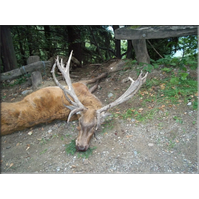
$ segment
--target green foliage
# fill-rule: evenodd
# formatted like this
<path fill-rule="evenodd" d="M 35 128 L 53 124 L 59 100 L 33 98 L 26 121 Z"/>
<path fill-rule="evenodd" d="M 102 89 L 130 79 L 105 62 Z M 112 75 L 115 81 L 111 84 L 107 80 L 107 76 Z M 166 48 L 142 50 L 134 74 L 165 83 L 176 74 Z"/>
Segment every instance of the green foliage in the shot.
<path fill-rule="evenodd" d="M 194 110 L 198 109 L 198 101 L 197 98 L 194 102 L 193 100 L 193 108 Z"/>
<path fill-rule="evenodd" d="M 70 143 L 65 145 L 66 146 L 66 150 L 65 148 L 67 154 L 69 154 L 74 155 L 76 151 L 76 149 L 75 138 L 73 141 L 72 139 Z"/>
<path fill-rule="evenodd" d="M 173 119 L 178 123 L 182 124 L 183 122 L 182 118 L 180 118 L 176 116 L 174 116 Z"/>
<path fill-rule="evenodd" d="M 88 158 L 91 154 L 92 156 L 93 150 L 94 150 L 98 147 L 94 147 L 92 148 L 88 148 L 88 150 L 84 152 L 78 152 L 78 156 L 77 154 L 78 158 L 82 157 L 80 158 Z"/>
<path fill-rule="evenodd" d="M 172 71 L 172 69 L 170 68 L 165 67 L 162 69 L 161 70 L 168 73 Z"/>
<path fill-rule="evenodd" d="M 113 129 L 114 127 L 114 120 L 110 120 L 112 121 L 105 121 L 102 125 L 102 130 L 103 128 L 102 133 L 106 133 L 108 131 Z M 114 115 L 116 117 L 119 115 Z"/>

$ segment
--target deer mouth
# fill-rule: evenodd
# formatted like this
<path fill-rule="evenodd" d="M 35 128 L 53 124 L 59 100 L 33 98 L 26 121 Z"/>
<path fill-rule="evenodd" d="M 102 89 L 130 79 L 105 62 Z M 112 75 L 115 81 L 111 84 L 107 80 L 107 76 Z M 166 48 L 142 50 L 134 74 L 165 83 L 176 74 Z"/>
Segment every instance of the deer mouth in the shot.
<path fill-rule="evenodd" d="M 76 150 L 80 152 L 84 152 L 88 150 L 87 149 L 90 147 L 88 146 L 76 146 Z"/>

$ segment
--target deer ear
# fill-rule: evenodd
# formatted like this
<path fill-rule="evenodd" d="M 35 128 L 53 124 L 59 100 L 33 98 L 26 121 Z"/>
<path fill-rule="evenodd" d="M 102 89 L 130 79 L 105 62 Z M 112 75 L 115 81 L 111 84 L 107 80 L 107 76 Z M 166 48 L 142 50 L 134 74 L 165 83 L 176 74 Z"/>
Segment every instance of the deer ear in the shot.
<path fill-rule="evenodd" d="M 106 113 L 102 112 L 100 115 L 100 119 L 101 117 L 100 122 L 102 124 L 108 116 L 112 116 L 112 114 L 107 112 Z"/>
<path fill-rule="evenodd" d="M 75 114 L 80 115 L 81 115 L 82 111 L 79 111 Z"/>
<path fill-rule="evenodd" d="M 111 113 L 105 112 L 107 113 L 102 112 L 100 115 L 102 119 L 103 117 L 105 119 L 107 117 L 113 115 Z"/>

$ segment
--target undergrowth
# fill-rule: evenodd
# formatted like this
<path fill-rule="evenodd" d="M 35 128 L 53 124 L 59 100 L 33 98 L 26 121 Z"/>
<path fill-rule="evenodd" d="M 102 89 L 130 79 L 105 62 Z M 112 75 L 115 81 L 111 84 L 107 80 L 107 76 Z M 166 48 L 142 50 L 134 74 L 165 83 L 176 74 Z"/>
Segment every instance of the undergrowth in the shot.
<path fill-rule="evenodd" d="M 159 69 L 164 75 L 163 80 L 158 77 L 151 78 L 151 80 L 147 79 L 145 84 L 142 87 L 137 94 L 139 97 L 140 104 L 139 107 L 133 107 L 129 109 L 120 115 L 123 119 L 131 120 L 132 118 L 139 122 L 144 122 L 149 119 L 153 119 L 155 114 L 159 111 L 162 110 L 165 116 L 170 113 L 166 110 L 167 107 L 182 103 L 186 104 L 191 101 L 191 108 L 195 110 L 198 108 L 197 92 L 198 90 L 197 85 L 197 81 L 191 78 L 187 70 L 188 66 L 191 69 L 197 69 L 197 61 L 190 57 L 179 58 L 175 58 L 165 57 L 157 61 L 151 60 L 151 64 L 140 64 L 136 70 L 139 74 L 141 69 L 145 72 L 151 72 L 155 69 Z M 181 120 L 174 118 L 177 122 L 181 123 Z M 154 107 L 149 104 L 155 104 Z"/>

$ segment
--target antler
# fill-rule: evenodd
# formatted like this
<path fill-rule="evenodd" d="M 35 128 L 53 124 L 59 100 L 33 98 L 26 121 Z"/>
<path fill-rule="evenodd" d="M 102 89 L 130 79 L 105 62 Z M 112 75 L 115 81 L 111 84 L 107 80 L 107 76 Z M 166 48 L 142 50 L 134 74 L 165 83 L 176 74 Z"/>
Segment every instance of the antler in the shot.
<path fill-rule="evenodd" d="M 139 76 L 135 81 L 131 78 L 129 76 L 129 80 L 131 80 L 131 84 L 129 88 L 127 89 L 125 93 L 116 100 L 108 105 L 105 106 L 100 109 L 99 109 L 96 111 L 97 115 L 97 123 L 96 130 L 97 130 L 100 124 L 100 121 L 101 113 L 105 112 L 104 113 L 109 109 L 122 103 L 126 101 L 132 97 L 133 97 L 134 94 L 139 90 L 142 85 L 146 80 L 146 78 L 148 74 L 148 71 L 143 78 L 141 77 L 142 73 L 142 70 Z"/>
<path fill-rule="evenodd" d="M 69 114 L 67 122 L 69 122 L 70 119 L 72 115 L 76 113 L 85 109 L 86 109 L 82 103 L 81 103 L 76 95 L 72 86 L 71 80 L 69 74 L 69 68 L 72 56 L 72 52 L 74 51 L 71 51 L 68 61 L 65 68 L 64 66 L 62 58 L 61 60 L 61 64 L 59 63 L 59 59 L 58 55 L 57 58 L 51 72 L 52 72 L 55 83 L 62 89 L 66 98 L 72 105 L 72 106 L 65 106 L 71 110 L 70 114 Z M 65 80 L 67 85 L 68 85 L 68 89 L 67 89 L 62 85 L 60 84 L 55 75 L 55 69 L 56 65 L 62 74 Z M 72 100 L 68 97 L 70 96 L 73 100 Z"/>

